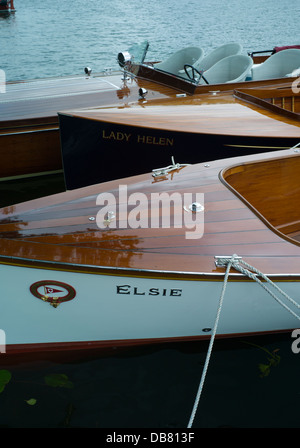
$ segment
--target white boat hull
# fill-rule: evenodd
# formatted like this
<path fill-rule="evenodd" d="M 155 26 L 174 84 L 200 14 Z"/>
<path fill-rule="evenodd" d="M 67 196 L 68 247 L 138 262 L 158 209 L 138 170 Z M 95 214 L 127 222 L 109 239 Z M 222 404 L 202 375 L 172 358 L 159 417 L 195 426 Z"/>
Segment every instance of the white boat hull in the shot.
<path fill-rule="evenodd" d="M 25 346 L 38 348 L 44 344 L 53 345 L 61 344 L 92 343 L 118 345 L 119 341 L 134 345 L 142 342 L 190 338 L 206 338 L 210 337 L 215 321 L 223 284 L 223 278 L 208 280 L 184 280 L 155 278 L 155 273 L 149 278 L 130 276 L 103 275 L 5 265 L 1 265 L 1 310 L 0 327 L 5 334 L 7 351 L 11 348 L 17 349 Z M 228 283 L 218 326 L 217 335 L 222 337 L 269 332 L 275 332 L 297 328 L 299 321 L 280 305 L 262 288 L 256 283 L 241 276 Z M 53 287 L 62 292 L 55 294 L 65 297 L 69 294 L 67 284 L 75 296 L 55 307 L 37 297 L 46 286 L 49 293 L 48 298 L 56 295 L 49 290 Z M 290 277 L 280 283 L 280 288 L 296 300 L 299 296 L 300 283 L 292 281 Z"/>

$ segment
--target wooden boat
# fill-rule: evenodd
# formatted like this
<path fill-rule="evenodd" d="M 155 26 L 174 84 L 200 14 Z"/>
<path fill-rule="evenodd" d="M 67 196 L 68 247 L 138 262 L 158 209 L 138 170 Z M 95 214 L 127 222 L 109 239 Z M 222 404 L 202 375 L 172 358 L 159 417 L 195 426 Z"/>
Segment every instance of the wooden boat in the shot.
<path fill-rule="evenodd" d="M 231 54 L 226 53 L 220 56 L 219 60 L 214 58 L 213 63 L 207 64 L 206 58 L 210 59 L 211 54 L 199 58 L 192 63 L 183 61 L 180 51 L 172 55 L 163 63 L 144 62 L 150 44 L 145 41 L 123 53 L 119 53 L 118 60 L 124 71 L 139 78 L 154 81 L 159 84 L 166 85 L 190 94 L 200 94 L 215 90 L 227 91 L 242 87 L 264 87 L 268 81 L 272 79 L 274 83 L 282 83 L 285 77 L 289 76 L 295 81 L 299 75 L 294 75 L 293 71 L 300 68 L 300 45 L 281 47 L 275 47 L 271 53 L 265 52 L 264 56 L 255 54 L 261 52 L 253 52 L 246 55 L 242 54 L 242 48 L 237 49 Z M 174 64 L 174 58 L 179 60 L 178 64 Z M 189 54 L 189 47 L 183 50 L 188 52 L 186 58 Z M 223 46 L 212 51 L 222 50 Z M 263 68 L 263 74 L 257 74 Z"/>
<path fill-rule="evenodd" d="M 33 353 L 166 342 L 170 341 L 207 339 L 212 335 L 224 284 L 226 291 L 216 334 L 218 338 L 289 331 L 299 325 L 298 315 L 292 312 L 294 305 L 299 307 L 300 261 L 299 171 L 300 167 L 299 147 L 283 151 L 214 161 L 187 166 L 179 166 L 142 175 L 96 185 L 2 208 L 0 214 L 1 330 L 6 337 L 5 354 Z M 264 276 L 286 294 L 283 300 L 288 309 L 273 297 L 279 292 L 274 290 L 272 297 L 256 280 L 260 279 L 266 287 L 268 283 Z M 234 254 L 234 264 L 227 270 Z M 251 266 L 239 270 L 246 262 Z M 244 273 L 246 268 L 253 276 Z M 290 304 L 288 298 L 297 301 Z"/>
<path fill-rule="evenodd" d="M 196 163 L 205 161 L 209 158 L 214 159 L 244 155 L 291 147 L 300 141 L 300 126 L 298 108 L 300 93 L 293 93 L 290 81 L 267 88 L 251 88 L 237 89 L 232 92 L 214 91 L 199 95 L 178 96 L 154 100 L 146 96 L 144 100 L 124 106 L 99 108 L 59 112 L 61 147 L 65 181 L 67 189 L 73 189 L 100 182 L 148 172 L 154 166 L 168 166 L 173 156 L 176 162 L 185 163 Z M 258 101 L 258 95 L 277 97 L 286 96 L 285 104 L 294 104 L 294 111 L 287 111 L 282 108 L 269 107 L 269 103 L 264 98 L 264 103 Z"/>
<path fill-rule="evenodd" d="M 75 76 L 41 79 L 32 80 L 24 82 L 6 82 L 5 92 L 0 94 L 0 152 L 1 158 L 0 179 L 5 180 L 17 177 L 52 173 L 62 171 L 62 163 L 60 147 L 59 128 L 57 111 L 67 108 L 91 107 L 109 104 L 123 105 L 130 101 L 138 100 L 139 96 L 137 82 L 128 82 L 123 80 L 123 75 L 121 71 L 108 73 L 104 72 L 82 76 Z M 152 85 L 146 82 L 145 87 L 150 91 L 154 98 L 170 94 L 173 90 L 156 85 L 156 90 L 151 90 Z"/>
<path fill-rule="evenodd" d="M 170 75 L 163 83 L 160 78 L 146 76 L 141 72 L 137 73 L 133 70 L 127 70 L 127 66 L 120 71 L 106 72 L 94 74 L 86 67 L 86 76 L 73 76 L 31 80 L 23 82 L 7 82 L 5 86 L 5 92 L 0 93 L 0 154 L 2 162 L 0 168 L 0 180 L 5 180 L 17 177 L 62 172 L 62 163 L 59 132 L 59 126 L 57 112 L 67 110 L 115 105 L 125 106 L 130 103 L 139 101 L 139 92 L 148 90 L 148 102 L 160 98 L 174 98 L 187 92 L 200 94 L 223 89 L 231 91 L 237 86 L 245 86 L 245 83 L 227 84 L 220 84 L 216 87 L 203 85 L 195 90 L 195 83 L 191 80 Z M 135 54 L 135 62 L 142 62 L 145 57 L 147 48 L 142 46 Z M 268 85 L 268 81 L 251 82 L 253 86 L 262 85 Z M 283 80 L 271 80 L 273 85 Z"/>
<path fill-rule="evenodd" d="M 15 12 L 15 8 L 14 5 L 13 0 L 0 0 L 0 14 L 7 14 Z"/>

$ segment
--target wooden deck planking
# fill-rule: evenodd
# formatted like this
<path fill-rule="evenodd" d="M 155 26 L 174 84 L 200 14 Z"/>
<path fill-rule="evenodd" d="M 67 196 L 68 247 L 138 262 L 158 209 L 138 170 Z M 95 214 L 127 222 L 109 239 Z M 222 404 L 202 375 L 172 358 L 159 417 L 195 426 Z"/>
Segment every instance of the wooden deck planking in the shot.
<path fill-rule="evenodd" d="M 179 229 L 126 229 L 112 228 L 98 229 L 96 221 L 89 221 L 89 216 L 95 216 L 100 207 L 95 204 L 89 208 L 100 191 L 117 191 L 118 181 L 111 182 L 57 195 L 2 209 L 0 224 L 0 251 L 2 260 L 11 263 L 12 257 L 16 257 L 15 262 L 26 263 L 53 262 L 71 269 L 88 269 L 97 272 L 102 267 L 109 269 L 119 268 L 140 271 L 193 272 L 213 274 L 223 271 L 214 265 L 214 256 L 238 254 L 265 272 L 276 274 L 300 274 L 300 243 L 292 243 L 265 223 L 242 201 L 220 181 L 219 174 L 223 168 L 249 160 L 249 157 L 212 162 L 208 169 L 202 164 L 190 166 L 182 169 L 171 179 L 155 184 L 150 174 L 128 179 L 131 191 L 139 191 L 149 197 L 150 192 L 177 191 L 187 190 L 201 191 L 202 185 L 211 189 L 205 202 L 204 223 L 204 234 L 202 238 L 191 240 L 185 239 L 185 228 Z M 62 211 L 65 204 L 69 209 Z M 268 157 L 260 155 L 257 159 Z M 277 153 L 269 157 L 278 157 Z M 94 211 L 92 215 L 86 211 Z M 33 206 L 36 210 L 30 211 Z M 289 153 L 296 157 L 295 153 Z"/>
<path fill-rule="evenodd" d="M 210 104 L 206 104 L 204 100 L 202 105 L 194 104 L 196 105 L 187 104 L 182 100 L 179 108 L 177 104 L 158 106 L 144 104 L 140 107 L 135 105 L 120 109 L 116 108 L 79 111 L 74 111 L 70 112 L 71 116 L 90 119 L 109 123 L 120 124 L 126 126 L 192 133 L 219 135 L 239 136 L 276 137 L 280 138 L 287 137 L 300 138 L 300 124 L 290 119 L 281 119 L 275 113 L 265 114 L 261 108 L 254 109 L 237 101 L 234 104 L 231 100 L 227 103 L 222 102 L 218 103 L 214 101 Z"/>
<path fill-rule="evenodd" d="M 19 120 L 29 120 L 45 118 L 51 119 L 58 124 L 57 114 L 60 110 L 90 107 L 98 107 L 106 105 L 124 104 L 131 95 L 133 100 L 138 101 L 139 96 L 138 93 L 139 85 L 133 80 L 123 83 L 121 72 L 113 76 L 92 77 L 87 79 L 86 77 L 49 80 L 36 80 L 22 83 L 10 84 L 8 83 L 6 92 L 0 95 L 0 128 L 9 126 L 9 121 L 15 122 Z M 171 88 L 159 86 L 159 89 L 152 83 L 148 81 L 141 82 L 151 93 L 154 98 L 163 97 L 169 95 L 175 95 L 175 91 Z"/>

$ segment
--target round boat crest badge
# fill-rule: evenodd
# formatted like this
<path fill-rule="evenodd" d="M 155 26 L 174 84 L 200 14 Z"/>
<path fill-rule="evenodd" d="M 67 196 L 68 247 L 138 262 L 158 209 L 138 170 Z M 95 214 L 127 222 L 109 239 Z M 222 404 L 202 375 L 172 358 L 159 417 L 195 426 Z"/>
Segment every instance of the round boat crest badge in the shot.
<path fill-rule="evenodd" d="M 76 292 L 73 287 L 65 283 L 57 281 L 47 280 L 39 281 L 31 285 L 30 288 L 31 293 L 36 297 L 48 303 L 55 308 L 60 304 L 72 300 L 76 296 Z"/>

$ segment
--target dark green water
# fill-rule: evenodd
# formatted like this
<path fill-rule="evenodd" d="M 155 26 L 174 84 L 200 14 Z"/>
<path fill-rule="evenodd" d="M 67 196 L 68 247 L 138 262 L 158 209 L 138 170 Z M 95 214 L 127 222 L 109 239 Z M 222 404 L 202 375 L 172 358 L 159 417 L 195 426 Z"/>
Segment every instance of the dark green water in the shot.
<path fill-rule="evenodd" d="M 123 352 L 114 352 L 88 360 L 69 363 L 38 362 L 22 363 L 16 366 L 5 366 L 12 374 L 12 379 L 0 396 L 0 427 L 15 428 L 152 428 L 173 430 L 187 427 L 197 391 L 206 355 L 207 343 L 176 344 L 132 349 Z M 299 356 L 291 351 L 291 335 L 223 341 L 216 341 L 192 429 L 204 428 L 299 428 Z M 45 375 L 64 374 L 72 384 L 73 388 L 53 387 L 45 384 Z M 281 357 L 279 363 L 271 367 L 268 375 L 261 378 L 259 364 L 269 365 L 272 358 L 264 349 Z M 26 403 L 31 399 L 37 400 L 33 406 Z"/>
<path fill-rule="evenodd" d="M 34 178 L 27 178 L 5 182 L 0 182 L 0 207 L 7 206 L 27 201 L 33 199 L 46 196 L 64 191 L 65 189 L 63 174 L 55 174 L 57 175 L 42 176 Z"/>

